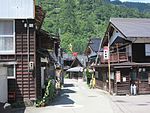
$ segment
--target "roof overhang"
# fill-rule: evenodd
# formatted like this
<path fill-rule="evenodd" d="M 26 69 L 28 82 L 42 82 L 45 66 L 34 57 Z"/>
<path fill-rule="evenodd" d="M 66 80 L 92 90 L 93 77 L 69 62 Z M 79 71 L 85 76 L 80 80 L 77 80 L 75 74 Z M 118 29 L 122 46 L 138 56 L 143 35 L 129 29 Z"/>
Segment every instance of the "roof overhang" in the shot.
<path fill-rule="evenodd" d="M 141 63 L 129 62 L 125 62 L 123 63 L 118 63 L 110 64 L 111 67 L 116 68 L 125 68 L 138 67 L 150 67 L 150 63 Z M 108 67 L 108 64 L 100 64 L 99 65 L 95 65 L 92 67 Z"/>
<path fill-rule="evenodd" d="M 111 45 L 115 45 L 117 43 L 131 43 L 133 42 L 129 40 L 119 36 L 117 36 L 114 41 L 110 43 L 110 47 Z"/>
<path fill-rule="evenodd" d="M 11 61 L 9 62 L 0 62 L 0 65 L 13 65 L 18 63 L 15 61 Z"/>
<path fill-rule="evenodd" d="M 40 29 L 43 23 L 46 13 L 42 8 L 43 7 L 37 6 L 35 8 L 35 18 L 37 29 L 37 30 L 41 30 Z"/>

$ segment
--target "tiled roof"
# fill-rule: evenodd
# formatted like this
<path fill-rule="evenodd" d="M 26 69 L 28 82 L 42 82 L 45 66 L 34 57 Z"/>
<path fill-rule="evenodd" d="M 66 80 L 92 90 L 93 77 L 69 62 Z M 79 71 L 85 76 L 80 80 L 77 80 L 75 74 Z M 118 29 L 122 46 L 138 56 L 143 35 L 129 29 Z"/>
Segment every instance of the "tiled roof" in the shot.
<path fill-rule="evenodd" d="M 110 21 L 115 27 L 127 37 L 150 37 L 150 19 L 134 18 L 111 18 Z"/>
<path fill-rule="evenodd" d="M 101 39 L 99 38 L 93 38 L 91 39 L 90 40 L 89 45 L 94 52 L 98 52 L 99 47 L 100 45 Z"/>

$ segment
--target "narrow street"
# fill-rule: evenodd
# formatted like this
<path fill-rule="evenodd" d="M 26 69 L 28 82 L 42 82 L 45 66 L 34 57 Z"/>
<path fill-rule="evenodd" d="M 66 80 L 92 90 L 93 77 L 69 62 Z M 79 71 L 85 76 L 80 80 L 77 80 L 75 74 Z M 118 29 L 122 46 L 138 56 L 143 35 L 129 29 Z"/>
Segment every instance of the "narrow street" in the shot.
<path fill-rule="evenodd" d="M 71 79 L 67 79 L 66 78 L 64 87 L 62 90 L 60 96 L 58 96 L 50 106 L 39 108 L 29 107 L 25 109 L 25 113 L 116 113 L 113 111 L 116 111 L 114 106 L 113 105 L 105 92 L 102 91 L 97 89 L 89 89 L 85 82 L 79 79 L 80 80 Z"/>
<path fill-rule="evenodd" d="M 61 91 L 60 95 L 55 99 L 54 100 L 49 106 L 45 107 L 38 108 L 34 107 L 28 107 L 25 109 L 19 109 L 11 113 L 140 113 L 144 112 L 145 113 L 149 113 L 150 107 L 150 95 L 146 95 L 128 96 L 114 96 L 110 95 L 106 92 L 102 90 L 98 89 L 89 89 L 85 82 L 82 81 L 84 80 L 78 79 L 80 80 L 70 79 L 65 79 L 65 83 L 64 87 Z"/>

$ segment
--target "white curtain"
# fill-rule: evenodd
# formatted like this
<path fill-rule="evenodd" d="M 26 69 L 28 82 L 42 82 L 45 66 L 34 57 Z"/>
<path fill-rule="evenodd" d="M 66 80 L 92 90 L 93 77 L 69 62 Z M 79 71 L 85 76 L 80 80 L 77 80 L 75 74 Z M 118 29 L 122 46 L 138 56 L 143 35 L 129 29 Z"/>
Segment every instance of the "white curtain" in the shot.
<path fill-rule="evenodd" d="M 9 50 L 13 50 L 13 21 L 7 20 L 6 21 L 2 20 L 1 22 L 0 20 L 0 50 L 2 51 Z"/>
<path fill-rule="evenodd" d="M 6 50 L 13 50 L 13 37 L 0 37 L 0 50 L 3 50 L 1 51 Z"/>
<path fill-rule="evenodd" d="M 13 21 L 0 21 L 0 35 L 13 35 Z"/>
<path fill-rule="evenodd" d="M 145 56 L 150 56 L 150 44 L 145 44 Z"/>

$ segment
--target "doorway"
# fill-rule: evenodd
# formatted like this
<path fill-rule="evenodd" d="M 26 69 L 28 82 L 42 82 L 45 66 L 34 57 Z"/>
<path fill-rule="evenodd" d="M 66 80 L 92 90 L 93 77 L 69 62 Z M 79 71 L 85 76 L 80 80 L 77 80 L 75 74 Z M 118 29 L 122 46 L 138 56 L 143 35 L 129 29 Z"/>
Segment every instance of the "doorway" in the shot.
<path fill-rule="evenodd" d="M 0 66 L 0 102 L 4 103 L 8 101 L 8 89 L 7 84 L 8 86 L 7 81 L 7 67 Z"/>

